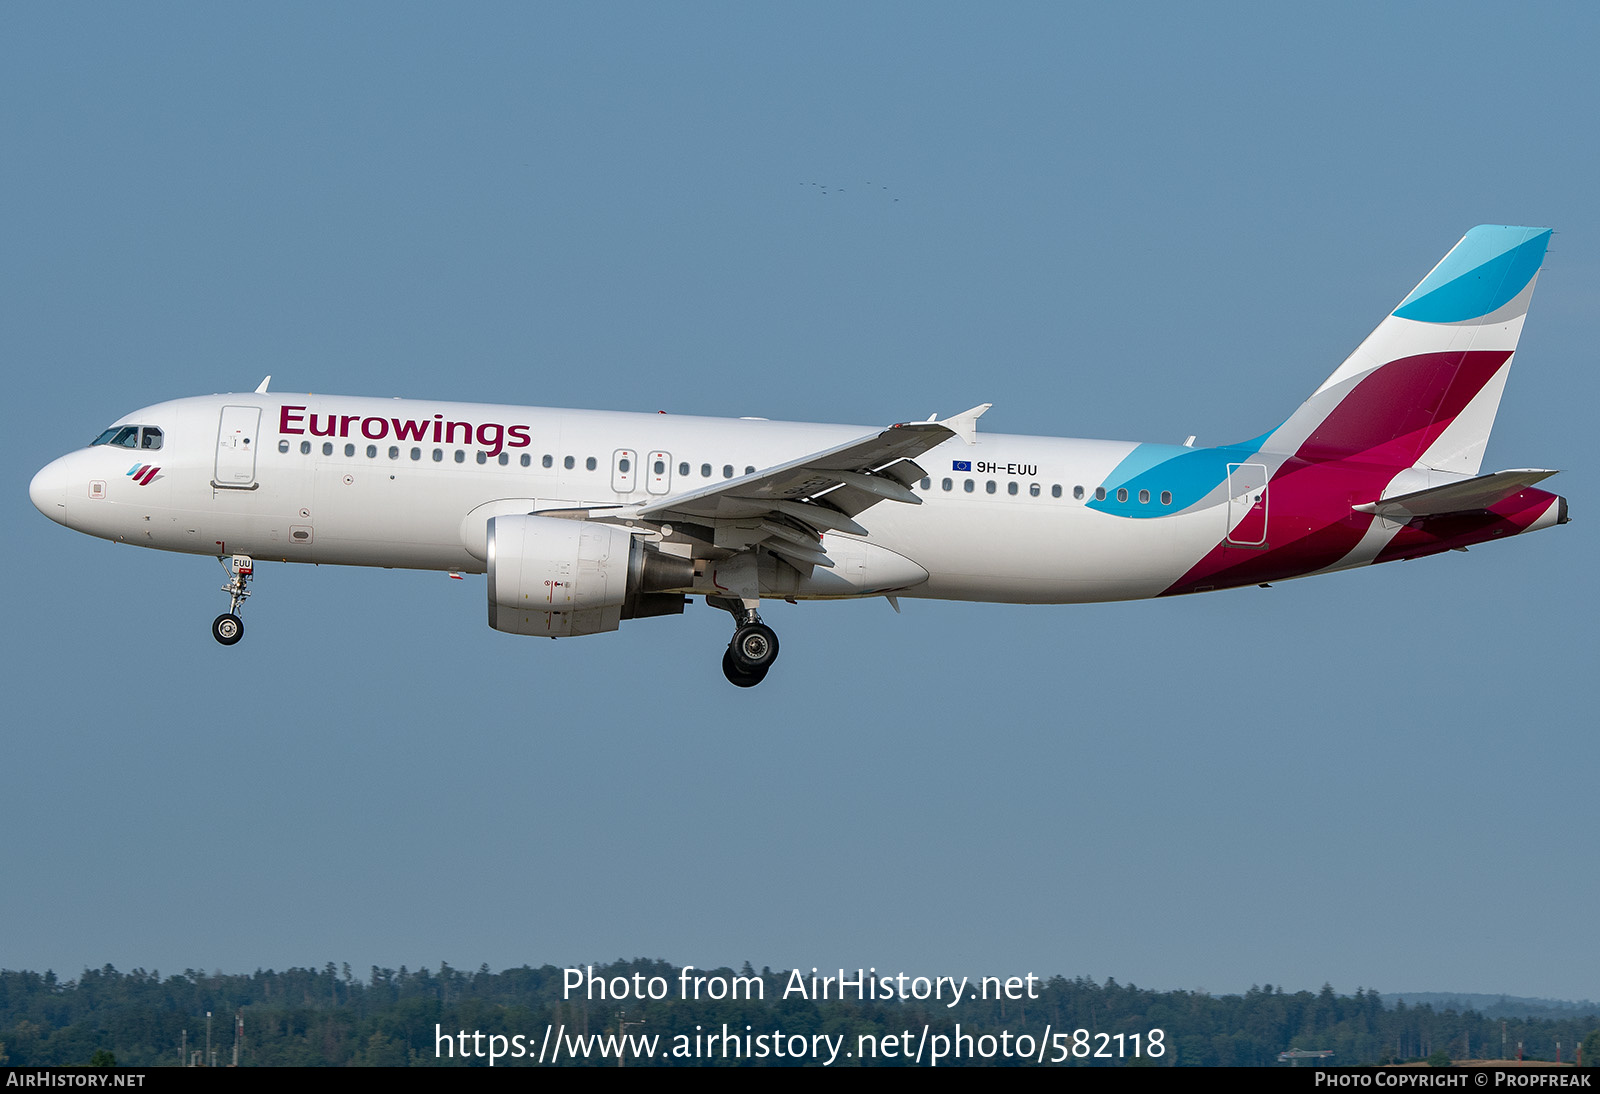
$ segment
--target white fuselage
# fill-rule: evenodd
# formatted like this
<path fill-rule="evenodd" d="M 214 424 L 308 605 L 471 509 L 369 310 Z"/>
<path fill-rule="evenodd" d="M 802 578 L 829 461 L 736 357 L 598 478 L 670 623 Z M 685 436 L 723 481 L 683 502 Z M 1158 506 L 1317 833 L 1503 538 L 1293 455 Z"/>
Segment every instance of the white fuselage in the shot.
<path fill-rule="evenodd" d="M 1538 487 L 1554 470 L 1524 467 L 1480 474 L 1491 428 L 1550 236 L 1549 229 L 1487 225 L 1473 228 L 1304 402 L 1271 431 L 1234 445 L 1210 448 L 979 433 L 986 403 L 950 417 L 867 429 L 852 426 L 363 398 L 254 393 L 183 399 L 142 409 L 36 474 L 29 491 L 35 506 L 61 524 L 115 541 L 229 558 L 230 611 L 212 622 L 215 640 L 236 644 L 256 559 L 486 573 L 488 625 L 505 633 L 565 637 L 611 632 L 625 620 L 680 614 L 692 594 L 735 619 L 722 671 L 739 688 L 759 684 L 777 657 L 778 637 L 758 616 L 762 598 L 819 600 L 881 595 L 1024 603 L 1067 603 L 1135 599 L 1239 587 L 1462 549 L 1567 522 L 1567 501 Z"/>
<path fill-rule="evenodd" d="M 142 409 L 116 423 L 159 427 L 163 446 L 154 452 L 102 444 L 68 454 L 42 470 L 33 487 L 34 502 L 60 523 L 103 538 L 167 550 L 283 561 L 483 572 L 482 513 L 636 506 L 794 459 L 867 433 L 854 426 L 349 397 L 237 394 L 182 399 Z M 928 475 L 912 487 L 924 504 L 879 503 L 857 515 L 869 542 L 915 563 L 927 578 L 891 590 L 857 582 L 855 596 L 890 591 L 910 597 L 1029 603 L 1106 601 L 1159 595 L 1228 531 L 1228 508 L 1219 491 L 1182 508 L 1155 496 L 1143 504 L 1156 519 L 1130 519 L 1090 509 L 1094 489 L 1139 446 L 1129 443 L 980 433 L 973 444 L 950 439 L 917 459 Z M 260 409 L 256 438 L 231 430 L 226 408 Z M 848 552 L 848 533 L 828 532 L 822 544 L 831 555 Z M 143 465 L 160 467 L 145 485 L 130 473 Z M 762 588 L 764 595 L 818 596 L 825 593 Z"/>

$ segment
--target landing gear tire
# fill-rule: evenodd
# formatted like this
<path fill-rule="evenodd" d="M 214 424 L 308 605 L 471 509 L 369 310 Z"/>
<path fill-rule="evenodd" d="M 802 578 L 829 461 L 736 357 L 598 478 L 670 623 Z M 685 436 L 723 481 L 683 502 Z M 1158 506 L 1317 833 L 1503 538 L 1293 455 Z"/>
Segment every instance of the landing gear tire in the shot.
<path fill-rule="evenodd" d="M 760 623 L 746 623 L 737 628 L 729 647 L 729 654 L 738 667 L 748 674 L 758 671 L 764 675 L 774 662 L 779 652 L 779 645 L 776 633 L 770 628 Z"/>
<path fill-rule="evenodd" d="M 241 619 L 236 615 L 228 613 L 217 617 L 212 624 L 212 634 L 217 642 L 226 646 L 230 646 L 240 641 L 244 632 L 244 626 Z"/>
<path fill-rule="evenodd" d="M 766 667 L 755 670 L 746 670 L 741 668 L 734 656 L 732 648 L 724 652 L 722 666 L 725 676 L 729 682 L 738 687 L 745 688 L 753 687 L 763 681 L 768 673 Z"/>

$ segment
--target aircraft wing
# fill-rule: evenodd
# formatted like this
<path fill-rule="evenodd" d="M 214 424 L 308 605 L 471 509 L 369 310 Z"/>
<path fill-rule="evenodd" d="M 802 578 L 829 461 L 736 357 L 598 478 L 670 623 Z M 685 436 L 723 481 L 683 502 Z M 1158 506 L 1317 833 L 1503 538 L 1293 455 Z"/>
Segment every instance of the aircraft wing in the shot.
<path fill-rule="evenodd" d="M 1513 469 L 1477 477 L 1352 507 L 1355 511 L 1377 515 L 1385 519 L 1404 523 L 1414 519 L 1481 511 L 1559 472 L 1540 469 Z"/>
<path fill-rule="evenodd" d="M 955 436 L 973 443 L 977 420 L 992 404 L 984 404 L 948 419 L 899 424 L 800 458 L 648 504 L 630 514 L 644 520 L 682 520 L 711 525 L 717 529 L 718 545 L 736 549 L 758 542 L 803 564 L 828 563 L 818 541 L 818 532 L 838 530 L 864 536 L 867 530 L 850 518 L 884 500 L 920 505 L 921 500 L 909 486 L 927 474 L 915 458 Z"/>

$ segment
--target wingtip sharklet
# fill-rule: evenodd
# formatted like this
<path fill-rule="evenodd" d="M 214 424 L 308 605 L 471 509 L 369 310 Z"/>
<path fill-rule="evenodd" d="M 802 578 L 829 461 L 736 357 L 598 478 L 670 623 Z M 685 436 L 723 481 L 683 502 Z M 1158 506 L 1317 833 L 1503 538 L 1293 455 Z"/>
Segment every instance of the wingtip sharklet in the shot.
<path fill-rule="evenodd" d="M 993 403 L 984 403 L 946 419 L 941 420 L 936 423 L 945 427 L 969 445 L 974 445 L 976 441 L 977 421 L 992 407 Z"/>

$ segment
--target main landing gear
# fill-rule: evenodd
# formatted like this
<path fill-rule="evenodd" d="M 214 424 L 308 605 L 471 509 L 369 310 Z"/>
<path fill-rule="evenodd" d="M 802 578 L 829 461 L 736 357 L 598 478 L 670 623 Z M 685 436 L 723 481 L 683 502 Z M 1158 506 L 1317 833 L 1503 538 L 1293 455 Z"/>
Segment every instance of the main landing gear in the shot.
<path fill-rule="evenodd" d="M 722 666 L 725 677 L 737 687 L 748 688 L 759 684 L 766 676 L 780 651 L 776 633 L 762 622 L 752 602 L 748 607 L 744 601 L 719 597 L 708 597 L 709 604 L 727 611 L 735 617 L 736 629 L 723 657 Z"/>
<path fill-rule="evenodd" d="M 244 625 L 238 614 L 245 599 L 249 596 L 248 583 L 253 574 L 253 560 L 247 555 L 235 555 L 226 561 L 218 558 L 230 575 L 229 583 L 222 587 L 222 591 L 230 595 L 230 610 L 213 621 L 212 634 L 217 642 L 230 647 L 243 639 Z"/>

